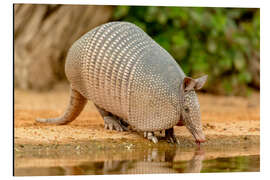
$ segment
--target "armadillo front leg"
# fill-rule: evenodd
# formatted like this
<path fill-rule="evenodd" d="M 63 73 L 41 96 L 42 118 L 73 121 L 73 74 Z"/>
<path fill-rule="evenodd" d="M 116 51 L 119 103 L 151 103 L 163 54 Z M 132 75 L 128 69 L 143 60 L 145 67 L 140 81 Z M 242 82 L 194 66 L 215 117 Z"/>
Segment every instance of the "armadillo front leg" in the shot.
<path fill-rule="evenodd" d="M 40 119 L 41 118 L 36 119 L 36 121 L 44 123 L 61 124 L 66 124 L 74 120 L 80 113 L 83 109 L 87 101 L 87 99 L 82 96 L 79 92 L 71 88 L 70 93 L 70 99 L 69 104 L 64 114 L 60 117 L 56 118 Z"/>
<path fill-rule="evenodd" d="M 128 129 L 129 128 L 125 126 L 125 125 L 121 123 L 121 119 L 113 115 L 109 112 L 101 108 L 96 105 L 96 106 L 102 117 L 104 121 L 104 127 L 105 129 L 121 131 L 127 131 Z"/>
<path fill-rule="evenodd" d="M 165 137 L 169 142 L 175 144 L 173 143 L 180 144 L 179 140 L 177 139 L 174 133 L 174 129 L 172 128 L 168 129 L 166 129 L 165 132 Z"/>

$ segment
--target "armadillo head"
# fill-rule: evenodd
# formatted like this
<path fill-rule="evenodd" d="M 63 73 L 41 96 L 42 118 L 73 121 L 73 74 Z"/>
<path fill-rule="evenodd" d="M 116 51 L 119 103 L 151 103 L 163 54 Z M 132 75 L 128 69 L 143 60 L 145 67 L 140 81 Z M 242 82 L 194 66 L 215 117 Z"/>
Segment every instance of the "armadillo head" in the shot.
<path fill-rule="evenodd" d="M 181 85 L 181 105 L 182 103 L 181 110 L 181 115 L 179 123 L 176 125 L 185 125 L 194 137 L 196 141 L 196 143 L 201 144 L 199 143 L 205 142 L 205 138 L 204 134 L 202 130 L 201 116 L 199 103 L 195 90 L 198 90 L 203 87 L 204 83 L 206 82 L 207 76 L 208 75 L 206 75 L 197 79 L 193 79 L 189 77 L 185 77 Z"/>

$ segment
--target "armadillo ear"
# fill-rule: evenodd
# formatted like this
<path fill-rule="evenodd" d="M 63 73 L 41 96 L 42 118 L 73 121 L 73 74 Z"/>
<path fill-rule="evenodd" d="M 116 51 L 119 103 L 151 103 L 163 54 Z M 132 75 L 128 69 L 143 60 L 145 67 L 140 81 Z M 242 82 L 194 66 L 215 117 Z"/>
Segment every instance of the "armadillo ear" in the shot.
<path fill-rule="evenodd" d="M 195 85 L 196 85 L 196 81 L 193 79 L 189 77 L 185 77 L 183 80 L 182 87 L 184 91 L 185 92 L 189 91 L 193 89 L 194 89 Z"/>
<path fill-rule="evenodd" d="M 197 90 L 201 89 L 205 83 L 207 79 L 208 75 L 205 75 L 199 78 L 195 79 L 195 83 L 196 81 L 194 89 Z"/>

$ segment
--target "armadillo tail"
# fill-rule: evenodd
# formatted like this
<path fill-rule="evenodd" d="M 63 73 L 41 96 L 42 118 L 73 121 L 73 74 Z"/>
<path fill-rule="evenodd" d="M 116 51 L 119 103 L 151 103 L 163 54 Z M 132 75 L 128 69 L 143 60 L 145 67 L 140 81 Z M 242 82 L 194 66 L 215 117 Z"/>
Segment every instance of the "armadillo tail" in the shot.
<path fill-rule="evenodd" d="M 65 112 L 62 116 L 57 118 L 53 118 L 43 119 L 37 118 L 36 121 L 44 123 L 59 124 L 66 124 L 74 120 L 80 113 L 83 109 L 87 101 L 87 99 L 82 96 L 79 92 L 71 88 L 70 99 L 69 104 Z"/>

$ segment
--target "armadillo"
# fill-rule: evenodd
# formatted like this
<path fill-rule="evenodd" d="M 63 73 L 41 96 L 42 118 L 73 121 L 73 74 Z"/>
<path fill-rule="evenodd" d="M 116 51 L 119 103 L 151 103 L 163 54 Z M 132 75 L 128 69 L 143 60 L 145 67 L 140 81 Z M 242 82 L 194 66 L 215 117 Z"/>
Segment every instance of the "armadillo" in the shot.
<path fill-rule="evenodd" d="M 194 137 L 197 143 L 205 142 L 205 138 L 202 129 L 201 117 L 199 103 L 195 90 L 201 89 L 207 79 L 207 75 L 194 79 L 186 76 L 181 68 L 170 54 L 158 44 L 140 28 L 134 24 L 127 22 L 110 22 L 99 26 L 91 30 L 85 34 L 74 43 L 69 50 L 66 58 L 65 69 L 66 76 L 71 86 L 71 92 L 69 105 L 63 115 L 57 118 L 41 119 L 37 119 L 38 122 L 58 124 L 66 124 L 74 120 L 80 113 L 88 100 L 92 101 L 96 106 L 104 120 L 105 128 L 121 131 L 130 129 L 143 133 L 146 138 L 156 143 L 159 141 L 154 132 L 165 130 L 165 136 L 168 141 L 172 143 L 180 143 L 174 133 L 173 127 L 185 125 Z"/>

